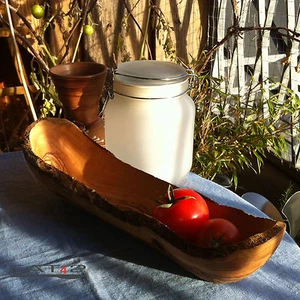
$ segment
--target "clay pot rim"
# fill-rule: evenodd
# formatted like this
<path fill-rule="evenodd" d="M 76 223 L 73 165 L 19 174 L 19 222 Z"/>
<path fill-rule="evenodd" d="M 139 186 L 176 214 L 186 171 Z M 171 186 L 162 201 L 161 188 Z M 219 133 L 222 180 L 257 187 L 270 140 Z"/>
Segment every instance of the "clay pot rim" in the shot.
<path fill-rule="evenodd" d="M 77 62 L 61 64 L 51 67 L 49 71 L 51 76 L 51 77 L 55 77 L 61 79 L 61 80 L 68 79 L 68 80 L 72 79 L 76 80 L 81 79 L 88 79 L 97 78 L 102 76 L 107 73 L 107 67 L 103 64 L 98 63 L 94 62 L 87 62 L 83 61 L 81 62 Z M 73 66 L 81 66 L 79 65 L 86 67 L 90 66 L 91 67 L 99 67 L 99 71 L 95 72 L 94 74 L 86 75 L 72 75 L 63 73 L 59 73 L 56 71 L 63 70 L 68 70 L 68 67 Z"/>

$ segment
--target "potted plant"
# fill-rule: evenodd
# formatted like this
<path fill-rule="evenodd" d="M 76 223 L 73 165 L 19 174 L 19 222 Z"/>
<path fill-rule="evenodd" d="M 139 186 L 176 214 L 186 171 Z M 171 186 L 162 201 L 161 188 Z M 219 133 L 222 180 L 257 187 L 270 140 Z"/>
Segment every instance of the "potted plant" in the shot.
<path fill-rule="evenodd" d="M 243 169 L 250 168 L 255 172 L 259 172 L 267 154 L 271 153 L 281 159 L 288 150 L 288 138 L 291 138 L 291 127 L 299 122 L 298 112 L 300 107 L 300 99 L 292 90 L 277 83 L 267 80 L 272 92 L 270 97 L 266 99 L 262 86 L 254 91 L 249 84 L 247 95 L 233 95 L 225 92 L 221 87 L 222 80 L 214 78 L 210 75 L 198 75 L 199 87 L 191 89 L 191 95 L 195 102 L 197 107 L 195 131 L 195 141 L 193 171 L 201 176 L 214 180 L 221 174 L 225 174 L 231 178 L 236 188 L 238 184 L 238 176 Z M 298 131 L 296 126 L 293 138 L 297 135 Z M 285 93 L 284 101 L 279 95 Z"/>

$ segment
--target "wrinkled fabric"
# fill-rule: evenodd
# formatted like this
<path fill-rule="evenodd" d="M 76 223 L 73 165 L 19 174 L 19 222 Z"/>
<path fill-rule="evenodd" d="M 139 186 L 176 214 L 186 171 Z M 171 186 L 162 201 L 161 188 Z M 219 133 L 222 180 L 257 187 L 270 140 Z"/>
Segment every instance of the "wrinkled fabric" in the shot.
<path fill-rule="evenodd" d="M 216 284 L 200 280 L 184 270 L 167 258 L 142 242 L 66 202 L 43 186 L 31 172 L 25 160 L 22 152 L 0 154 L 0 299 L 44 299 L 166 299 L 296 299 L 300 299 L 300 249 L 287 234 L 269 261 L 254 274 L 239 282 L 228 284 Z M 193 188 L 220 203 L 241 208 L 252 215 L 265 216 L 261 212 L 232 192 L 194 174 L 189 174 L 180 185 Z"/>

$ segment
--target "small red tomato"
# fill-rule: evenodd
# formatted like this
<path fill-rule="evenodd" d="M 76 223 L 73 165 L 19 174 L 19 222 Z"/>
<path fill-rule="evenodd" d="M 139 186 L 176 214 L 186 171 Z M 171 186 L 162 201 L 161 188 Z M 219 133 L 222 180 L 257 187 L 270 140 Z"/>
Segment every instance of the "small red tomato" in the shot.
<path fill-rule="evenodd" d="M 216 248 L 221 245 L 238 242 L 240 239 L 240 232 L 238 228 L 234 224 L 228 220 L 221 218 L 213 218 L 208 221 L 203 227 L 199 229 L 196 238 L 196 244 L 205 247 Z"/>
<path fill-rule="evenodd" d="M 84 26 L 83 30 L 86 35 L 92 35 L 94 31 L 94 30 L 93 26 L 89 25 L 84 25 Z"/>
<path fill-rule="evenodd" d="M 43 6 L 36 4 L 31 7 L 31 12 L 33 16 L 37 19 L 39 19 L 43 18 L 45 14 L 45 10 Z"/>
<path fill-rule="evenodd" d="M 153 213 L 153 217 L 154 217 L 166 225 L 176 233 L 183 238 L 191 241 L 195 240 L 196 233 L 199 231 L 199 227 L 203 226 L 207 222 L 209 218 L 209 211 L 206 202 L 202 196 L 196 192 L 190 189 L 186 188 L 176 188 L 176 189 L 169 191 L 167 195 L 165 196 L 170 203 L 163 204 L 158 206 L 154 208 Z"/>

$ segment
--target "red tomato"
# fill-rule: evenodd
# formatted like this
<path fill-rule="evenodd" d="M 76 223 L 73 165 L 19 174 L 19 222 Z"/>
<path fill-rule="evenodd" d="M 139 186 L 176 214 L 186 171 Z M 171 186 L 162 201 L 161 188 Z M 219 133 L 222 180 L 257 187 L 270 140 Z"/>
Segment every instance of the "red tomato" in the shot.
<path fill-rule="evenodd" d="M 196 192 L 190 189 L 186 188 L 179 188 L 172 190 L 166 195 L 168 199 L 171 203 L 162 204 L 154 208 L 153 213 L 153 217 L 154 217 L 166 225 L 180 236 L 185 239 L 193 241 L 195 240 L 196 233 L 199 231 L 199 227 L 203 226 L 207 222 L 209 218 L 209 211 L 206 202 L 202 196 Z"/>
<path fill-rule="evenodd" d="M 196 244 L 205 247 L 216 248 L 224 244 L 235 243 L 239 241 L 240 237 L 240 232 L 238 228 L 234 224 L 228 220 L 221 218 L 213 218 L 208 221 L 198 232 L 196 236 Z"/>

